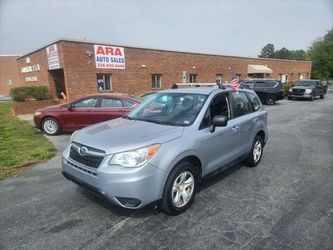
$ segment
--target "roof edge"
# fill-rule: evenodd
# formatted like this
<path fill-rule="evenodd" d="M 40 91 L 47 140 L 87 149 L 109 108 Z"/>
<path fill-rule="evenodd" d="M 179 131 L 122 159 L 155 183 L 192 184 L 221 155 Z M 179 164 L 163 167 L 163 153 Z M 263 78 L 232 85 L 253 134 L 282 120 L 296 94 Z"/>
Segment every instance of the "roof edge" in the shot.
<path fill-rule="evenodd" d="M 21 55 L 16 59 L 20 59 L 29 55 L 45 48 L 55 43 L 61 42 L 65 42 L 82 43 L 91 44 L 108 45 L 121 47 L 135 49 L 139 49 L 150 50 L 166 52 L 181 53 L 192 54 L 197 55 L 218 56 L 233 58 L 248 59 L 276 61 L 286 61 L 300 63 L 311 63 L 312 65 L 312 61 L 304 61 L 292 60 L 284 59 L 262 58 L 254 57 L 236 56 L 219 54 L 207 53 L 184 51 L 171 50 L 158 48 L 153 48 L 139 47 L 130 45 L 126 45 L 112 44 L 103 42 L 93 41 L 74 39 L 62 38 L 60 38 L 56 40 L 43 46 L 38 49 L 29 52 L 25 54 Z"/>
<path fill-rule="evenodd" d="M 21 57 L 21 55 L 17 54 L 13 54 L 11 55 L 0 55 L 0 57 L 15 57 L 13 56 L 17 57 Z"/>

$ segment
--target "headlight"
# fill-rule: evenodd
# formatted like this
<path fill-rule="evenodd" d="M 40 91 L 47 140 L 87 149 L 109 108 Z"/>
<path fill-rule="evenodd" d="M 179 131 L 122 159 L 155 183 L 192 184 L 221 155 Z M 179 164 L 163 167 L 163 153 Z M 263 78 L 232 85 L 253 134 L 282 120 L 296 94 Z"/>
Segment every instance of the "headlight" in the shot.
<path fill-rule="evenodd" d="M 154 155 L 158 150 L 160 146 L 160 144 L 155 144 L 149 146 L 137 149 L 132 151 L 128 151 L 115 154 L 110 161 L 109 164 L 114 165 L 120 165 L 124 167 L 139 167 L 143 165 L 149 161 Z"/>
<path fill-rule="evenodd" d="M 43 113 L 38 111 L 34 113 L 34 116 L 38 116 L 42 114 Z"/>
<path fill-rule="evenodd" d="M 292 88 L 290 88 L 289 90 L 290 94 L 292 92 Z"/>
<path fill-rule="evenodd" d="M 311 94 L 312 90 L 310 89 L 306 89 L 305 92 L 305 94 Z"/>

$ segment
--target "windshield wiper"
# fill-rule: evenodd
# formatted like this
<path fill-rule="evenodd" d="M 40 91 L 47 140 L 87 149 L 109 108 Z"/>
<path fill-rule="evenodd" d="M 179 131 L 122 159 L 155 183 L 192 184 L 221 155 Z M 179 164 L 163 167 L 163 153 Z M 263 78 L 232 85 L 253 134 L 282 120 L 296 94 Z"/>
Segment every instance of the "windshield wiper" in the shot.
<path fill-rule="evenodd" d="M 149 119 L 139 119 L 137 120 L 148 122 L 154 123 L 162 125 L 172 125 L 170 126 L 178 125 L 176 123 L 164 121 L 161 121 Z"/>
<path fill-rule="evenodd" d="M 129 115 L 126 115 L 122 116 L 122 118 L 130 120 L 135 120 L 137 119 L 127 116 Z"/>

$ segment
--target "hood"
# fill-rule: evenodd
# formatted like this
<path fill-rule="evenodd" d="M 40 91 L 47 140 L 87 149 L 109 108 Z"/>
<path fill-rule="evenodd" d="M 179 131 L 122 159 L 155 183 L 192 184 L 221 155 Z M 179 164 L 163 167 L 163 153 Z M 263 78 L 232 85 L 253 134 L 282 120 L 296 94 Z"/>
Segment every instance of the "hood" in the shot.
<path fill-rule="evenodd" d="M 157 143 L 164 143 L 175 139 L 181 137 L 184 129 L 184 127 L 161 125 L 149 122 L 130 120 L 122 118 L 116 119 L 100 123 L 84 128 L 74 135 L 73 140 L 82 144 L 106 151 L 109 154 L 135 149 Z"/>
<path fill-rule="evenodd" d="M 296 86 L 292 87 L 292 89 L 312 89 L 316 87 L 313 86 Z"/>
<path fill-rule="evenodd" d="M 53 111 L 60 111 L 64 109 L 69 104 L 59 104 L 61 105 L 56 105 L 45 107 L 41 109 L 37 110 L 38 112 Z"/>

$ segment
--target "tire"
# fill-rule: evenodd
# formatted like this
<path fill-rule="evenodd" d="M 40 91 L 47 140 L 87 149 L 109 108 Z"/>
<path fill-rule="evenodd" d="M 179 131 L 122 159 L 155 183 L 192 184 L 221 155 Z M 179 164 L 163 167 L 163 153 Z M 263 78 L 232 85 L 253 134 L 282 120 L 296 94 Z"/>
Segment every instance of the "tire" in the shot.
<path fill-rule="evenodd" d="M 314 95 L 311 95 L 310 101 L 314 101 Z"/>
<path fill-rule="evenodd" d="M 266 98 L 266 104 L 270 105 L 274 105 L 275 104 L 277 99 L 275 95 L 268 95 Z"/>
<path fill-rule="evenodd" d="M 263 139 L 261 136 L 257 135 L 254 140 L 251 150 L 249 154 L 245 160 L 245 164 L 250 167 L 256 167 L 259 163 L 261 160 L 263 153 L 264 144 Z"/>
<path fill-rule="evenodd" d="M 198 184 L 198 175 L 197 170 L 191 163 L 187 162 L 182 162 L 177 164 L 175 168 L 170 173 L 165 185 L 163 195 L 162 197 L 161 210 L 166 213 L 170 215 L 177 215 L 186 211 L 192 204 L 195 197 Z"/>
<path fill-rule="evenodd" d="M 320 99 L 324 99 L 325 98 L 325 94 L 324 93 L 320 95 Z"/>
<path fill-rule="evenodd" d="M 55 135 L 59 134 L 60 130 L 60 126 L 58 121 L 56 119 L 49 117 L 47 118 L 45 118 L 42 123 L 42 131 L 48 135 Z"/>

